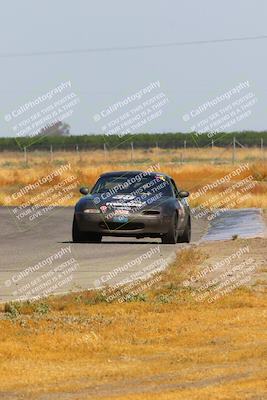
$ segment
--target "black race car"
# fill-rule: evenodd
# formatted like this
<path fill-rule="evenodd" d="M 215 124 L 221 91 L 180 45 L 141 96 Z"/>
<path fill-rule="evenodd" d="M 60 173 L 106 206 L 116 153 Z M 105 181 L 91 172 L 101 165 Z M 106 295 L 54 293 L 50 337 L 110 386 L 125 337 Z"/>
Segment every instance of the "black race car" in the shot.
<path fill-rule="evenodd" d="M 159 237 L 166 244 L 174 244 L 178 242 L 190 242 L 191 236 L 191 222 L 190 209 L 186 198 L 190 196 L 188 192 L 179 190 L 172 178 L 162 173 L 141 171 L 123 171 L 119 172 L 111 172 L 102 174 L 89 193 L 89 188 L 83 187 L 79 191 L 85 196 L 78 201 L 75 208 L 72 231 L 73 242 L 101 242 L 102 236 L 121 236 L 141 238 L 148 237 Z"/>

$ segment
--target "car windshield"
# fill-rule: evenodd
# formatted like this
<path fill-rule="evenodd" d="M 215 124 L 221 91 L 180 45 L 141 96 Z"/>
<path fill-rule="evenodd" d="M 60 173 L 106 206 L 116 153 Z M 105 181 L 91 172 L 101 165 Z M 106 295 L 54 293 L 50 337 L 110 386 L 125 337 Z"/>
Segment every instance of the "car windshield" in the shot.
<path fill-rule="evenodd" d="M 120 176 L 114 175 L 104 176 L 99 179 L 93 188 L 91 192 L 93 194 L 109 192 L 113 195 L 118 194 L 128 194 L 137 195 L 141 193 L 161 193 L 161 196 L 172 196 L 173 192 L 170 184 L 164 176 L 144 176 L 140 177 L 140 175 L 124 175 Z"/>

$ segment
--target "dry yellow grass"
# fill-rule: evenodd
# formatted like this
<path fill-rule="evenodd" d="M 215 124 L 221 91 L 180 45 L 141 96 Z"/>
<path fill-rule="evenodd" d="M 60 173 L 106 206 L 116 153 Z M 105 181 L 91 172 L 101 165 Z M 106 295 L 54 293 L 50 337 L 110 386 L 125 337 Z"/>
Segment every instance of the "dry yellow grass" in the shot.
<path fill-rule="evenodd" d="M 53 153 L 53 161 L 67 160 L 70 157 L 73 161 L 92 162 L 95 166 L 107 163 L 111 164 L 121 162 L 128 164 L 137 163 L 135 164 L 150 163 L 156 161 L 162 163 L 179 163 L 183 162 L 190 163 L 197 163 L 201 162 L 223 164 L 232 164 L 232 147 L 214 147 L 212 150 L 210 147 L 198 148 L 198 147 L 183 149 L 163 149 L 159 148 L 141 149 L 135 149 L 133 153 L 128 149 L 120 149 L 119 147 L 111 150 L 107 150 L 106 155 L 103 150 L 97 150 L 74 152 L 69 152 L 57 151 Z M 236 162 L 260 162 L 267 159 L 267 151 L 254 147 L 250 148 L 236 148 Z M 24 152 L 10 152 L 6 151 L 1 153 L 1 159 L 0 165 L 14 166 L 14 164 L 24 163 Z M 50 151 L 28 151 L 28 160 L 29 164 L 34 165 L 41 163 L 46 164 L 51 161 Z"/>
<path fill-rule="evenodd" d="M 208 257 L 204 250 L 184 249 L 173 265 L 163 274 L 161 282 L 146 293 L 146 300 L 139 298 L 129 303 L 105 303 L 96 291 L 72 294 L 59 298 L 50 298 L 41 305 L 23 304 L 20 315 L 12 319 L 10 313 L 5 313 L 0 322 L 0 355 L 1 391 L 8 395 L 22 395 L 28 399 L 39 399 L 46 392 L 46 399 L 106 399 L 123 400 L 168 399 L 223 400 L 264 399 L 266 395 L 266 320 L 266 305 L 264 293 L 254 293 L 247 289 L 239 289 L 212 305 L 194 302 L 189 291 L 181 288 L 181 281 Z M 48 305 L 50 309 L 47 314 L 41 315 Z"/>
<path fill-rule="evenodd" d="M 243 197 L 241 201 L 230 207 L 258 207 L 267 208 L 267 161 L 260 161 L 261 152 L 257 149 L 238 149 L 238 160 L 234 166 L 230 163 L 218 164 L 213 163 L 215 153 L 219 157 L 223 149 L 215 148 L 211 154 L 211 149 L 187 149 L 186 154 L 188 155 L 186 163 L 180 164 L 178 160 L 181 150 L 139 150 L 134 152 L 135 162 L 131 162 L 130 152 L 115 150 L 109 153 L 106 161 L 102 151 L 93 151 L 85 152 L 80 155 L 74 153 L 63 152 L 55 154 L 51 163 L 48 154 L 35 152 L 29 154 L 28 165 L 24 164 L 22 153 L 2 153 L 0 165 L 0 205 L 15 205 L 31 203 L 31 199 L 36 192 L 44 191 L 61 179 L 71 175 L 77 177 L 77 188 L 71 189 L 72 197 L 64 200 L 60 205 L 73 205 L 79 197 L 78 186 L 83 185 L 91 186 L 101 173 L 112 170 L 136 170 L 148 168 L 159 163 L 161 171 L 174 177 L 178 187 L 194 192 L 201 188 L 207 183 L 211 183 L 228 174 L 242 164 L 249 163 L 249 169 L 227 183 L 207 192 L 204 196 L 190 199 L 191 205 L 196 206 L 204 202 L 216 194 L 221 192 L 229 187 L 236 181 L 252 175 L 255 186 L 248 191 L 249 196 Z M 70 163 L 71 169 L 63 174 L 61 178 L 56 178 L 49 184 L 42 185 L 41 189 L 34 192 L 30 192 L 16 200 L 7 203 L 6 198 L 30 183 L 34 183 L 40 178 L 45 176 L 66 163 Z M 249 160 L 255 160 L 252 164 Z M 223 150 L 227 152 L 231 150 Z"/>

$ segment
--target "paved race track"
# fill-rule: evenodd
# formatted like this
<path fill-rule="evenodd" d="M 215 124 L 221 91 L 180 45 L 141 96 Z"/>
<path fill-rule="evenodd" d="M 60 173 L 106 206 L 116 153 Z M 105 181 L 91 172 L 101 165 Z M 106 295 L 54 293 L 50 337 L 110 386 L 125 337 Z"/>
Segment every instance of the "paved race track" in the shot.
<path fill-rule="evenodd" d="M 124 279 L 135 279 L 138 273 L 146 274 L 154 269 L 165 266 L 175 256 L 175 250 L 188 245 L 184 244 L 170 245 L 162 245 L 159 239 L 136 239 L 104 237 L 101 244 L 75 244 L 71 242 L 71 229 L 73 213 L 73 208 L 57 208 L 49 212 L 45 219 L 36 219 L 37 222 L 26 230 L 24 226 L 15 220 L 13 211 L 3 207 L 0 210 L 0 301 L 14 300 L 26 295 L 37 296 L 47 291 L 58 293 L 74 290 L 98 287 L 107 284 L 120 282 Z M 241 210 L 227 218 L 227 214 L 219 216 L 213 223 L 207 234 L 208 223 L 206 219 L 192 220 L 192 241 L 196 243 L 205 237 L 212 241 L 212 228 L 216 231 L 215 239 L 227 239 L 225 232 L 223 221 L 226 217 L 227 222 L 226 227 L 231 236 L 235 231 L 239 235 L 238 224 L 241 220 L 241 227 L 245 226 L 246 219 L 255 220 L 250 210 L 246 212 Z M 259 234 L 262 229 L 259 210 L 253 210 L 259 220 L 255 234 Z M 224 232 L 220 238 L 220 228 Z M 253 235 L 253 228 L 250 233 Z"/>

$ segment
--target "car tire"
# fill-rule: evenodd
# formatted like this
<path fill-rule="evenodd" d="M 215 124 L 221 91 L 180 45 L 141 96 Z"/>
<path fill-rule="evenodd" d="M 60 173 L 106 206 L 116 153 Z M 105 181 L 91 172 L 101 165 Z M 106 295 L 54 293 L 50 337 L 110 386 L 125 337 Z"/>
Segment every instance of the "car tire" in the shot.
<path fill-rule="evenodd" d="M 190 243 L 191 239 L 191 219 L 189 215 L 188 220 L 186 226 L 182 234 L 178 238 L 178 242 L 181 243 Z"/>
<path fill-rule="evenodd" d="M 161 239 L 163 244 L 176 244 L 178 239 L 178 217 L 176 211 L 173 217 L 170 226 L 169 231 L 165 234 L 163 234 Z"/>
<path fill-rule="evenodd" d="M 72 227 L 72 239 L 74 243 L 96 243 L 100 243 L 102 239 L 102 235 L 99 233 L 93 232 L 95 233 L 89 233 L 80 231 L 75 217 L 74 216 Z"/>

